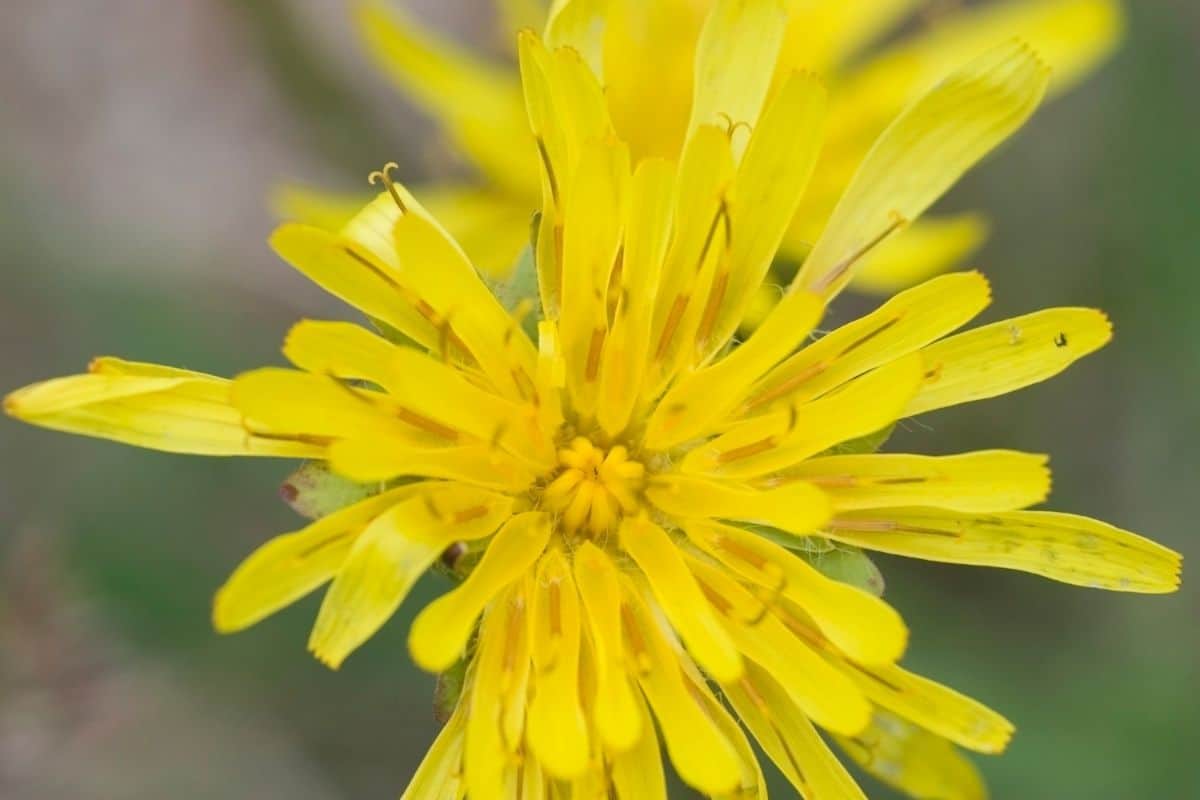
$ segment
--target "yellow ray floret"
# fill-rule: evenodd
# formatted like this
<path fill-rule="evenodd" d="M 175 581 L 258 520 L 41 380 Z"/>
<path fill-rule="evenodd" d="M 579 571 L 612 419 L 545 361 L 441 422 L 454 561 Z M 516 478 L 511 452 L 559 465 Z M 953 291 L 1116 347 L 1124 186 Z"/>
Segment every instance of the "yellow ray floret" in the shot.
<path fill-rule="evenodd" d="M 726 682 L 735 680 L 741 675 L 742 662 L 737 649 L 708 604 L 681 554 L 662 529 L 644 518 L 625 520 L 620 533 L 622 546 L 643 571 L 658 603 L 689 651 L 701 666 L 718 681 Z"/>
<path fill-rule="evenodd" d="M 898 613 L 883 601 L 861 590 L 827 578 L 798 556 L 754 533 L 734 526 L 710 522 L 695 521 L 685 523 L 685 529 L 690 540 L 733 573 L 757 586 L 760 594 L 785 597 L 802 606 L 816 621 L 824 635 L 857 660 L 868 664 L 893 662 L 901 657 L 907 640 L 907 630 Z"/>
<path fill-rule="evenodd" d="M 660 510 L 679 519 L 711 517 L 761 523 L 798 535 L 808 534 L 829 518 L 830 510 L 828 499 L 821 491 L 810 485 L 798 482 L 770 490 L 758 490 L 721 481 L 679 475 L 664 476 L 647 488 L 646 495 L 649 501 Z"/>
<path fill-rule="evenodd" d="M 727 341 L 740 324 L 755 293 L 761 285 L 816 166 L 823 139 L 827 91 L 811 73 L 797 73 L 788 77 L 751 133 L 746 150 L 728 193 L 730 241 L 726 258 L 715 271 L 707 297 L 698 307 L 703 310 L 695 335 L 695 363 L 708 361 Z"/>
<path fill-rule="evenodd" d="M 624 430 L 632 417 L 646 369 L 655 301 L 661 267 L 671 233 L 672 194 L 676 178 L 676 165 L 660 160 L 648 160 L 640 164 L 632 177 L 629 193 L 629 211 L 624 230 L 619 271 L 620 289 L 611 310 L 611 319 L 603 346 L 597 401 L 597 420 L 607 434 L 615 436 Z"/>
<path fill-rule="evenodd" d="M 581 641 L 581 618 L 579 598 L 567 560 L 559 550 L 551 550 L 539 562 L 533 590 L 531 626 L 533 662 L 538 673 L 538 690 L 531 702 L 528 713 L 528 742 L 535 755 L 550 775 L 562 779 L 574 778 L 585 771 L 589 752 L 589 734 L 579 695 L 579 665 Z"/>
<path fill-rule="evenodd" d="M 811 723 L 768 671 L 759 665 L 750 664 L 746 679 L 724 689 L 731 703 L 764 750 L 802 797 L 836 800 L 865 800 L 866 796 L 823 741 Z"/>
<path fill-rule="evenodd" d="M 955 456 L 936 457 L 896 454 L 844 455 L 810 459 L 769 479 L 769 483 L 801 480 L 822 488 L 838 511 L 871 508 L 922 505 L 968 512 L 1008 511 L 1036 504 L 1045 499 L 1050 489 L 1050 475 L 1045 456 L 1007 451 L 986 451 Z"/>
<path fill-rule="evenodd" d="M 506 586 L 514 581 L 533 565 L 548 543 L 551 531 L 550 521 L 545 513 L 528 512 L 514 517 L 503 526 L 490 543 L 480 563 L 460 586 L 429 604 L 415 619 L 409 637 L 410 652 L 418 665 L 432 672 L 441 672 L 452 666 L 465 650 L 478 618 L 489 602 Z"/>
<path fill-rule="evenodd" d="M 437 349 L 439 344 L 438 320 L 432 310 L 422 306 L 418 297 L 395 273 L 366 248 L 347 238 L 316 227 L 292 223 L 279 227 L 268 240 L 276 253 L 304 275 L 327 291 L 375 318 L 383 320 L 426 348 Z M 385 195 L 376 202 L 391 202 Z"/>
<path fill-rule="evenodd" d="M 228 633 L 248 627 L 309 593 L 330 580 L 341 566 L 354 543 L 365 528 L 384 511 L 422 491 L 422 484 L 413 484 L 381 493 L 319 520 L 299 531 L 278 536 L 263 545 L 244 561 L 218 591 L 214 600 L 213 621 L 217 631 Z"/>
<path fill-rule="evenodd" d="M 940 276 L 899 293 L 871 313 L 839 327 L 791 356 L 751 387 L 737 416 L 759 412 L 789 402 L 801 402 L 814 399 L 864 373 L 911 353 L 952 332 L 969 321 L 989 304 L 991 297 L 988 281 L 977 271 Z M 782 303 L 771 318 L 786 315 Z"/>
<path fill-rule="evenodd" d="M 816 326 L 825 307 L 814 294 L 799 291 L 787 296 L 779 303 L 779 313 L 773 315 L 745 342 L 731 353 L 714 364 L 686 375 L 677 381 L 658 404 L 648 421 L 645 436 L 646 447 L 664 449 L 709 431 L 743 400 L 746 388 L 798 346 Z"/>
<path fill-rule="evenodd" d="M 729 711 L 726 703 L 720 700 L 709 682 L 690 660 L 681 660 L 680 666 L 685 678 L 685 683 L 722 734 L 734 749 L 738 762 L 740 777 L 736 788 L 724 796 L 730 798 L 765 798 L 766 782 L 755 753 L 743 727 Z"/>
<path fill-rule="evenodd" d="M 481 538 L 493 532 L 511 513 L 511 500 L 479 490 L 449 487 L 427 492 L 399 503 L 372 521 L 355 540 L 324 598 L 308 646 L 317 658 L 334 668 L 390 618 L 418 579 L 444 550 L 456 541 Z"/>
<path fill-rule="evenodd" d="M 937 342 L 922 351 L 928 369 L 924 383 L 908 407 L 907 414 L 913 414 L 1008 393 L 1056 375 L 1075 361 L 1107 344 L 1112 335 L 1112 325 L 1102 312 L 1090 309 L 1059 308 L 1045 310 L 981 327 Z"/>
<path fill-rule="evenodd" d="M 246 428 L 241 415 L 229 400 L 228 380 L 190 371 L 105 357 L 93 361 L 87 374 L 54 379 L 22 388 L 4 398 L 5 413 L 40 427 L 98 437 L 145 448 L 178 453 L 296 457 L 320 456 L 322 443 L 297 438 L 257 435 Z"/>
<path fill-rule="evenodd" d="M 937 683 L 913 674 L 892 663 L 864 664 L 845 654 L 816 628 L 806 615 L 788 600 L 777 606 L 776 614 L 794 635 L 818 652 L 875 705 L 892 711 L 965 747 L 984 753 L 997 753 L 1005 748 L 1013 732 L 1013 725 L 999 714 L 983 705 Z"/>
<path fill-rule="evenodd" d="M 740 772 L 737 751 L 694 694 L 679 669 L 672 643 L 667 640 L 657 621 L 652 618 L 639 589 L 623 575 L 625 585 L 622 613 L 627 643 L 639 665 L 638 681 L 662 728 L 662 734 L 672 762 L 682 778 L 690 785 L 707 794 L 719 794 L 730 791 L 739 783 Z"/>
<path fill-rule="evenodd" d="M 625 651 L 621 636 L 621 590 L 618 570 L 604 551 L 586 541 L 575 554 L 575 578 L 587 616 L 591 644 L 595 651 L 596 687 L 595 717 L 598 731 L 607 746 L 617 752 L 625 752 L 635 747 L 643 735 L 646 715 L 626 676 Z"/>
<path fill-rule="evenodd" d="M 526 612 L 523 603 L 525 585 L 498 595 L 487 614 L 479 631 L 479 648 L 469 679 L 471 683 L 458 707 L 467 709 L 465 753 L 456 773 L 465 778 L 466 790 L 471 797 L 500 800 L 506 796 L 505 789 L 508 775 L 518 762 L 513 751 L 514 741 L 505 740 L 503 720 L 505 705 L 513 699 L 519 699 L 518 706 L 524 712 L 523 698 L 510 683 L 511 673 L 506 670 L 506 665 L 515 653 L 520 653 L 528 638 Z"/>
<path fill-rule="evenodd" d="M 642 735 L 632 750 L 617 753 L 612 758 L 611 774 L 614 787 L 620 800 L 668 800 L 664 770 L 657 735 Z M 653 724 L 645 698 L 639 693 L 635 697 L 639 722 L 638 727 L 644 731 L 652 730 Z"/>
<path fill-rule="evenodd" d="M 839 515 L 825 529 L 830 536 L 859 546 L 928 560 L 999 567 L 1025 571 L 1070 584 L 1120 591 L 1158 593 L 1174 591 L 1179 585 L 1180 556 L 1157 543 L 1107 524 L 1076 515 L 1041 511 L 1019 511 L 982 515 L 966 515 L 950 511 L 918 508 L 853 512 Z"/>
<path fill-rule="evenodd" d="M 917 354 L 910 354 L 848 383 L 838 391 L 808 403 L 796 403 L 784 409 L 755 417 L 735 425 L 727 432 L 690 452 L 681 463 L 684 472 L 711 474 L 729 478 L 746 479 L 785 469 L 842 442 L 878 431 L 899 419 L 919 388 L 924 374 L 923 359 Z"/>
<path fill-rule="evenodd" d="M 464 734 L 468 717 L 466 705 L 459 705 L 436 738 L 402 796 L 400 800 L 456 800 L 461 797 L 464 788 L 461 767 L 464 745 Z"/>
<path fill-rule="evenodd" d="M 870 707 L 865 696 L 848 677 L 820 657 L 818 652 L 788 629 L 772 611 L 721 570 L 702 560 L 693 559 L 690 565 L 711 601 L 723 611 L 722 620 L 736 646 L 747 658 L 763 667 L 776 678 L 803 712 L 826 729 L 852 735 L 866 727 L 870 717 Z M 734 677 L 718 681 L 724 684 L 735 683 L 745 675 L 744 670 Z"/>

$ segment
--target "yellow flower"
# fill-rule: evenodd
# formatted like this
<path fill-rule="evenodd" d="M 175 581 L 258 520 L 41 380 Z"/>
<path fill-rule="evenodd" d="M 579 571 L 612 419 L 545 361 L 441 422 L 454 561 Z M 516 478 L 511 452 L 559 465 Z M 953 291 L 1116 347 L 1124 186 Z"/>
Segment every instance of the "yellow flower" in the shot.
<path fill-rule="evenodd" d="M 769 3 L 732 0 L 708 20 L 697 50 L 697 114 L 689 120 L 680 158 L 635 157 L 611 118 L 603 89 L 579 52 L 521 35 L 521 69 L 544 195 L 535 246 L 541 310 L 535 343 L 524 330 L 530 303 L 511 313 L 493 296 L 462 249 L 411 194 L 379 172 L 386 190 L 338 232 L 286 223 L 270 239 L 276 252 L 311 279 L 394 332 L 390 339 L 346 322 L 302 321 L 289 332 L 283 352 L 297 369 L 260 369 L 231 381 L 165 367 L 100 358 L 89 373 L 33 385 L 6 398 L 7 412 L 34 424 L 170 451 L 314 458 L 353 481 L 382 484 L 380 492 L 262 545 L 217 593 L 213 622 L 223 632 L 240 630 L 329 583 L 308 646 L 334 668 L 388 621 L 420 575 L 441 558 L 472 558 L 462 582 L 419 612 L 408 635 L 413 660 L 434 673 L 465 665 L 464 686 L 453 713 L 407 790 L 407 798 L 666 797 L 660 742 L 683 781 L 708 796 L 765 797 L 764 781 L 746 731 L 806 798 L 857 798 L 863 794 L 815 730 L 822 727 L 870 772 L 916 796 L 980 797 L 979 776 L 954 746 L 992 754 L 1005 748 L 1013 726 L 994 711 L 899 666 L 908 632 L 898 612 L 873 594 L 827 577 L 792 551 L 829 542 L 931 560 L 1023 570 L 1068 583 L 1127 592 L 1170 592 L 1179 584 L 1180 556 L 1139 536 L 1084 517 L 1029 509 L 1050 491 L 1045 456 L 1000 450 L 937 457 L 875 453 L 860 445 L 901 418 L 1016 390 L 1054 375 L 1110 340 L 1110 324 L 1098 310 L 1057 307 L 955 334 L 990 302 L 989 285 L 978 272 L 947 274 L 900 293 L 874 311 L 811 342 L 828 305 L 875 247 L 922 214 L 958 177 L 1021 125 L 1044 95 L 1048 71 L 1024 44 L 1002 45 L 956 71 L 899 114 L 870 149 L 788 291 L 752 335 L 735 346 L 734 334 L 794 217 L 816 163 L 827 113 L 825 88 L 808 73 L 791 72 L 770 92 L 760 72 L 761 45 L 784 26 Z"/>
<path fill-rule="evenodd" d="M 876 44 L 920 7 L 917 0 L 779 0 L 762 8 L 762 14 L 787 15 L 787 25 L 758 43 L 755 86 L 762 90 L 773 72 L 776 86 L 794 69 L 813 71 L 832 87 L 823 157 L 780 248 L 784 261 L 799 264 L 821 232 L 836 201 L 875 138 L 906 104 L 955 66 L 1016 35 L 1031 43 L 1054 69 L 1050 92 L 1064 92 L 1102 63 L 1120 38 L 1123 20 L 1118 0 L 1007 0 L 919 19 L 916 32 L 884 45 Z M 419 26 L 391 0 L 360 0 L 357 19 L 369 52 L 409 98 L 439 122 L 455 149 L 475 169 L 475 179 L 420 187 L 416 192 L 425 206 L 444 223 L 476 265 L 495 275 L 508 271 L 526 242 L 522 226 L 539 203 L 535 149 L 529 140 L 517 77 L 506 64 L 490 62 Z M 578 48 L 601 78 L 614 127 L 630 146 L 633 160 L 652 154 L 677 160 L 689 119 L 706 112 L 695 107 L 693 67 L 705 17 L 715 0 L 503 0 L 501 20 L 507 29 L 544 22 L 548 43 Z M 857 273 L 856 287 L 890 293 L 960 263 L 982 243 L 988 228 L 981 214 L 968 212 L 926 219 L 878 249 Z M 287 216 L 338 228 L 364 201 L 290 186 L 280 191 L 277 203 Z M 754 123 L 737 105 L 729 107 L 730 123 Z"/>

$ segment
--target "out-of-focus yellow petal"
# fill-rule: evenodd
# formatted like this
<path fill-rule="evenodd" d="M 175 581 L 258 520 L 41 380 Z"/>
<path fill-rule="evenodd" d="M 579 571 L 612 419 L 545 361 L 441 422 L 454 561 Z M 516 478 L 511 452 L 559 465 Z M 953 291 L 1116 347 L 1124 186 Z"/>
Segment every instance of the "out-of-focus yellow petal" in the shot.
<path fill-rule="evenodd" d="M 665 449 L 707 432 L 715 422 L 725 417 L 744 399 L 748 387 L 797 347 L 815 328 L 825 309 L 824 303 L 814 294 L 802 291 L 790 294 L 780 301 L 778 312 L 770 316 L 746 341 L 714 364 L 687 375 L 678 380 L 656 406 L 649 419 L 643 441 L 652 450 Z"/>
<path fill-rule="evenodd" d="M 486 64 L 468 51 L 418 26 L 393 4 L 370 0 L 358 4 L 358 26 L 370 53 L 408 96 L 443 125 L 458 147 L 487 177 L 526 197 L 536 196 L 536 157 L 525 122 L 520 87 L 507 68 Z"/>
<path fill-rule="evenodd" d="M 626 674 L 624 647 L 621 635 L 621 589 L 617 571 L 610 558 L 591 542 L 585 542 L 574 553 L 574 574 L 586 614 L 596 673 L 596 698 L 593 712 L 597 729 L 609 751 L 625 752 L 636 746 L 641 738 L 655 735 L 643 726 L 645 714 Z"/>
<path fill-rule="evenodd" d="M 1102 522 L 1075 515 L 1041 511 L 1019 511 L 981 515 L 966 515 L 950 511 L 918 508 L 854 512 L 838 515 L 825 529 L 828 536 L 866 548 L 935 561 L 1022 570 L 1067 583 L 1094 588 L 1144 593 L 1168 593 L 1178 588 L 1181 556 L 1164 546 Z"/>
<path fill-rule="evenodd" d="M 646 490 L 646 497 L 660 510 L 682 519 L 710 518 L 733 519 L 770 525 L 797 535 L 810 533 L 826 521 L 830 513 L 829 501 L 821 491 L 804 483 L 794 483 L 770 490 L 757 490 L 722 481 L 679 475 L 659 476 Z"/>
<path fill-rule="evenodd" d="M 862 255 L 900 227 L 915 220 L 966 171 L 1011 134 L 1031 115 L 1045 93 L 1048 71 L 1026 44 L 1014 43 L 993 50 L 955 71 L 900 115 L 876 141 L 841 198 L 821 236 L 792 284 L 796 288 L 808 288 L 831 298 L 849 281 Z"/>
<path fill-rule="evenodd" d="M 877 709 L 870 728 L 855 738 L 837 737 L 838 743 L 862 769 L 887 784 L 914 798 L 938 798 L 942 800 L 987 800 L 988 792 L 978 769 L 948 741 L 888 712 Z"/>
<path fill-rule="evenodd" d="M 412 484 L 378 494 L 320 519 L 301 530 L 277 536 L 264 544 L 242 562 L 215 595 L 213 610 L 213 625 L 218 632 L 231 633 L 244 629 L 297 600 L 331 579 L 343 562 L 363 528 L 384 511 L 421 491 L 421 484 Z"/>
<path fill-rule="evenodd" d="M 467 701 L 460 701 L 449 719 L 438 734 L 399 800 L 460 800 L 465 789 L 462 764 L 469 705 Z"/>
<path fill-rule="evenodd" d="M 348 655 L 378 630 L 397 609 L 413 585 L 445 548 L 456 541 L 478 539 L 493 532 L 511 512 L 512 498 L 449 484 L 404 501 L 375 518 L 357 538 L 325 596 L 309 641 L 309 648 L 319 660 L 336 670 Z"/>
<path fill-rule="evenodd" d="M 718 268 L 702 306 L 703 311 L 696 333 L 694 363 L 705 363 L 727 343 L 744 318 L 748 304 L 766 276 L 784 234 L 792 220 L 817 160 L 823 140 L 826 91 L 818 79 L 809 73 L 792 74 L 766 108 L 751 137 L 729 194 L 731 241 L 727 258 Z"/>
<path fill-rule="evenodd" d="M 604 29 L 604 80 L 606 97 L 615 128 L 629 145 L 635 162 L 646 157 L 678 158 L 687 129 L 692 100 L 695 47 L 706 4 L 691 0 L 660 0 L 648 3 L 643 0 L 608 0 Z"/>
<path fill-rule="evenodd" d="M 547 8 L 547 0 L 496 0 L 497 13 L 500 21 L 501 34 L 505 44 L 512 46 L 515 42 L 515 33 L 528 27 L 532 29 L 543 24 L 546 18 Z"/>
<path fill-rule="evenodd" d="M 925 372 L 920 354 L 910 354 L 851 381 L 839 390 L 811 402 L 793 404 L 783 411 L 773 412 L 738 423 L 726 433 L 692 450 L 683 460 L 681 470 L 691 473 L 702 473 L 745 479 L 784 469 L 844 441 L 876 432 L 900 418 L 921 384 Z"/>
<path fill-rule="evenodd" d="M 919 505 L 969 512 L 1009 511 L 1037 504 L 1046 498 L 1050 488 L 1050 476 L 1046 456 L 1012 451 L 994 450 L 940 457 L 898 454 L 838 455 L 807 460 L 788 470 L 780 479 L 797 479 L 818 486 L 828 495 L 836 511 Z"/>
<path fill-rule="evenodd" d="M 681 553 L 665 532 L 646 518 L 626 518 L 620 529 L 620 540 L 623 548 L 641 569 L 662 610 L 697 662 L 717 681 L 726 682 L 737 680 L 742 673 L 742 661 L 737 649 L 701 592 Z"/>
<path fill-rule="evenodd" d="M 869 664 L 886 663 L 900 659 L 907 641 L 907 630 L 900 615 L 881 599 L 850 585 L 831 580 L 796 555 L 754 533 L 733 526 L 690 520 L 684 526 L 687 535 L 695 544 L 729 569 L 767 592 L 777 593 L 800 605 L 815 621 L 825 636 L 858 661 Z"/>
<path fill-rule="evenodd" d="M 881 294 L 889 294 L 914 285 L 961 263 L 981 246 L 989 231 L 986 221 L 978 214 L 968 213 L 949 217 L 925 218 L 884 241 L 865 261 L 853 280 L 853 288 Z"/>
<path fill-rule="evenodd" d="M 720 568 L 694 557 L 689 563 L 710 602 L 723 608 L 723 621 L 737 647 L 750 661 L 760 664 L 785 688 L 789 695 L 804 712 L 825 728 L 848 735 L 854 735 L 867 727 L 872 709 L 863 692 L 845 675 L 825 660 L 807 643 L 798 638 L 758 599 Z M 720 681 L 724 685 L 737 681 Z"/>
<path fill-rule="evenodd" d="M 639 668 L 638 680 L 658 721 L 671 760 L 683 782 L 705 794 L 716 795 L 732 791 L 739 783 L 741 770 L 737 751 L 689 687 L 680 666 L 680 660 L 688 658 L 670 642 L 642 598 L 641 591 L 627 575 L 623 575 L 624 599 L 622 609 L 623 628 L 628 648 Z"/>
<path fill-rule="evenodd" d="M 357 214 L 364 204 L 372 198 L 365 192 L 353 193 L 338 193 L 292 184 L 283 184 L 272 190 L 270 205 L 280 219 L 308 224 L 332 232 L 338 231 Z"/>
<path fill-rule="evenodd" d="M 414 661 L 422 668 L 431 672 L 445 671 L 461 656 L 483 610 L 503 589 L 525 573 L 532 566 L 547 544 L 551 530 L 549 515 L 542 512 L 527 512 L 513 517 L 500 529 L 489 543 L 480 562 L 459 586 L 430 603 L 415 618 L 409 636 L 409 647 Z"/>
<path fill-rule="evenodd" d="M 484 187 L 445 185 L 418 187 L 417 192 L 422 203 L 431 216 L 445 223 L 446 229 L 466 254 L 472 264 L 488 275 L 500 277 L 510 274 L 520 255 L 530 242 L 530 225 L 537 202 L 536 194 L 528 197 L 516 196 Z"/>
<path fill-rule="evenodd" d="M 702 126 L 740 126 L 730 131 L 730 140 L 736 162 L 746 146 L 747 134 L 743 126 L 755 127 L 771 81 L 787 21 L 787 15 L 780 0 L 715 0 L 701 31 L 696 50 L 694 86 L 689 136 Z"/>
<path fill-rule="evenodd" d="M 739 683 L 725 687 L 726 696 L 755 738 L 801 796 L 813 800 L 866 800 L 866 796 L 827 746 L 787 692 L 775 681 L 767 670 L 751 662 L 747 667 L 747 677 Z"/>
<path fill-rule="evenodd" d="M 1112 335 L 1111 323 L 1102 311 L 1080 308 L 1053 308 L 987 325 L 942 340 L 923 349 L 927 373 L 923 384 L 906 409 L 906 416 L 1009 393 L 1059 374 L 1075 361 L 1107 344 Z"/>
<path fill-rule="evenodd" d="M 780 57 L 782 68 L 803 68 L 826 71 L 838 66 L 845 60 L 895 25 L 910 11 L 919 4 L 920 0 L 845 0 L 833 4 L 825 0 L 789 0 L 789 23 L 783 51 Z"/>
<path fill-rule="evenodd" d="M 538 565 L 532 605 L 532 655 L 537 675 L 537 688 L 529 707 L 527 725 L 527 738 L 534 755 L 549 774 L 559 779 L 568 780 L 581 775 L 587 767 L 589 752 L 589 734 L 580 699 L 579 670 L 581 624 L 578 593 L 567 560 L 559 550 L 553 549 L 542 558 Z"/>
<path fill-rule="evenodd" d="M 89 373 L 48 380 L 18 389 L 4 398 L 4 413 L 33 425 L 167 452 L 222 456 L 320 457 L 325 450 L 321 442 L 257 435 L 245 426 L 241 412 L 230 401 L 230 380 L 200 373 L 106 357 L 94 360 Z"/>
<path fill-rule="evenodd" d="M 891 95 L 903 103 L 906 94 L 920 89 L 957 65 L 1013 37 L 1019 37 L 1031 45 L 1052 70 L 1048 93 L 1058 94 L 1074 86 L 1108 56 L 1119 41 L 1124 27 L 1123 14 L 1117 0 L 1008 0 L 958 12 L 945 18 L 922 34 L 907 38 L 880 52 L 848 76 L 849 88 L 866 95 L 868 82 L 882 99 Z"/>
<path fill-rule="evenodd" d="M 802 401 L 815 398 L 874 368 L 911 353 L 960 327 L 979 313 L 990 301 L 990 288 L 985 278 L 976 271 L 941 276 L 899 293 L 871 313 L 836 329 L 788 359 L 767 375 L 751 391 L 740 413 L 756 412 L 785 401 Z"/>
<path fill-rule="evenodd" d="M 1048 91 L 1051 95 L 1073 85 L 1110 52 L 1122 26 L 1119 4 L 1112 0 L 1014 0 L 961 9 L 925 29 L 929 32 L 903 39 L 840 77 L 835 104 L 831 110 L 829 142 L 810 190 L 783 247 L 792 258 L 803 258 L 824 226 L 841 192 L 877 136 L 908 102 L 965 61 L 1015 36 L 1031 44 L 1052 69 Z M 790 49 L 804 65 L 814 49 L 805 40 L 785 47 L 784 65 Z M 864 272 L 872 270 L 874 258 L 884 258 L 882 246 L 878 255 L 874 252 L 860 262 Z M 906 265 L 880 265 L 880 270 L 923 268 L 924 260 Z M 900 255 L 908 248 L 895 243 Z M 954 244 L 952 236 L 942 247 Z"/>
<path fill-rule="evenodd" d="M 621 287 L 609 332 L 604 344 L 597 412 L 598 420 L 605 431 L 614 436 L 623 430 L 631 418 L 646 368 L 652 319 L 662 262 L 671 234 L 671 205 L 676 169 L 674 163 L 650 158 L 639 164 L 631 182 L 629 208 L 622 248 Z"/>

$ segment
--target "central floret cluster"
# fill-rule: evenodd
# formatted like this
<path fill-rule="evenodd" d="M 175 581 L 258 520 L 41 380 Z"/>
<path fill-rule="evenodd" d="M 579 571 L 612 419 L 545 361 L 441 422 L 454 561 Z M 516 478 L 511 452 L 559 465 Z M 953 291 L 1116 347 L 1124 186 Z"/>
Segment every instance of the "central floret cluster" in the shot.
<path fill-rule="evenodd" d="M 635 512 L 640 505 L 639 494 L 645 478 L 645 469 L 642 463 L 630 459 L 628 449 L 622 445 L 616 445 L 606 450 L 581 435 L 558 451 L 559 470 L 544 489 L 542 497 L 546 509 L 560 514 L 560 527 L 564 533 L 586 532 L 591 535 L 598 535 L 615 529 L 623 515 Z"/>

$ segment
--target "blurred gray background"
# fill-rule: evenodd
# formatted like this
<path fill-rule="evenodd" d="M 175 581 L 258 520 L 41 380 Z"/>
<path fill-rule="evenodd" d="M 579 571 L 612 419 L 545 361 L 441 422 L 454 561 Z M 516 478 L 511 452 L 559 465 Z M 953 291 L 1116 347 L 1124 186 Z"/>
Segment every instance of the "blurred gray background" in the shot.
<path fill-rule="evenodd" d="M 82 369 L 93 354 L 115 354 L 227 374 L 282 360 L 277 347 L 294 318 L 349 314 L 270 255 L 268 192 L 285 179 L 354 191 L 369 171 L 394 158 L 409 179 L 445 170 L 450 163 L 434 132 L 366 61 L 341 2 L 314 0 L 5 0 L 0 18 L 0 389 Z M 434 733 L 430 679 L 410 666 L 403 647 L 408 619 L 440 582 L 430 577 L 393 623 L 335 674 L 308 658 L 303 645 L 317 605 L 312 598 L 237 637 L 218 638 L 208 626 L 211 592 L 255 544 L 302 523 L 274 494 L 288 464 L 175 457 L 43 432 L 0 418 L 0 796 L 11 800 L 197 798 L 383 798 L 397 796 Z M 1056 471 L 1054 508 L 1099 516 L 1199 557 L 1194 506 L 1200 470 L 1200 315 L 1195 313 L 1200 270 L 1200 6 L 1192 0 L 1130 2 L 1130 33 L 1121 53 L 1084 87 L 1042 111 L 1012 144 L 958 187 L 943 208 L 987 208 L 994 221 L 993 241 L 975 261 L 994 281 L 996 300 L 988 319 L 1057 304 L 1101 306 L 1115 319 L 1116 341 L 1057 380 L 1009 397 L 934 415 L 897 436 L 896 446 L 937 453 L 1001 446 L 1051 453 Z M 892 600 L 914 628 L 908 664 L 994 705 L 1016 722 L 1019 732 L 1005 757 L 980 760 L 997 798 L 1200 798 L 1197 622 L 1200 588 L 1185 565 L 1185 589 L 1169 597 L 1120 596 L 1054 585 L 1026 575 L 881 560 Z M 407 4 L 431 22 L 499 55 L 487 0 L 427 0 Z M 841 306 L 842 319 L 869 305 L 858 299 Z M 892 796 L 866 781 L 873 798 Z"/>

